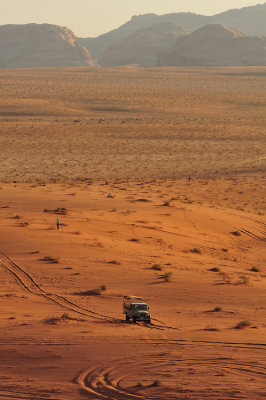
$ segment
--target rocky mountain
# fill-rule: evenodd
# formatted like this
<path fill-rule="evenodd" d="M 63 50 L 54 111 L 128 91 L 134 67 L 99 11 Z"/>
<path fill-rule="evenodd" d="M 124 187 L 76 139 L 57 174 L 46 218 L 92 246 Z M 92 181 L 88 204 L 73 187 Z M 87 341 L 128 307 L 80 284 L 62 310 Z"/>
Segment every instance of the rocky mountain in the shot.
<path fill-rule="evenodd" d="M 188 35 L 178 38 L 174 45 L 164 50 L 159 54 L 157 66 L 201 66 L 203 67 L 245 65 L 266 65 L 266 38 L 247 36 L 238 31 L 229 29 L 217 24 L 210 24 L 199 29 Z"/>
<path fill-rule="evenodd" d="M 6 25 L 0 26 L 0 68 L 42 67 L 73 66 L 88 66 L 92 63 L 88 50 L 77 43 L 76 38 L 72 31 L 67 28 L 59 26 L 47 24 L 27 24 L 25 25 Z"/>
<path fill-rule="evenodd" d="M 190 31 L 193 31 L 208 24 L 220 24 L 228 27 L 232 29 L 236 29 L 241 31 L 248 35 L 255 36 L 266 36 L 266 3 L 259 5 L 230 10 L 226 12 L 211 16 L 207 16 L 190 13 L 175 13 L 163 15 L 149 14 L 135 16 L 129 21 L 118 28 L 95 38 L 88 38 L 78 39 L 78 43 L 82 44 L 88 49 L 91 54 L 93 59 L 97 60 L 102 57 L 105 51 L 110 47 L 117 43 L 122 41 L 138 30 L 148 28 L 155 24 L 166 23 L 173 23 L 180 26 Z"/>
<path fill-rule="evenodd" d="M 179 36 L 190 33 L 173 23 L 161 23 L 159 24 L 155 24 L 150 27 L 138 30 L 138 31 L 130 35 L 122 41 L 115 44 L 106 50 L 103 55 L 98 61 L 101 66 L 107 66 L 111 67 L 114 66 L 133 65 L 145 67 L 151 67 L 156 65 L 159 52 L 165 48 L 174 44 Z"/>

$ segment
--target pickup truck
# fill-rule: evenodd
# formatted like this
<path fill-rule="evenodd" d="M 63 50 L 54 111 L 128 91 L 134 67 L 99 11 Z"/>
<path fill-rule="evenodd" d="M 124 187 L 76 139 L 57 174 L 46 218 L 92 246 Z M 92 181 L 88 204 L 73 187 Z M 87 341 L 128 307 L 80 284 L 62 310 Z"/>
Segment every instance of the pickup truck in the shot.
<path fill-rule="evenodd" d="M 126 317 L 126 321 L 129 321 L 131 318 L 135 324 L 136 322 L 137 321 L 143 321 L 147 323 L 151 323 L 151 318 L 149 313 L 149 309 L 147 303 L 145 303 L 142 297 L 132 296 L 124 296 L 123 301 L 123 313 L 124 313 Z"/>

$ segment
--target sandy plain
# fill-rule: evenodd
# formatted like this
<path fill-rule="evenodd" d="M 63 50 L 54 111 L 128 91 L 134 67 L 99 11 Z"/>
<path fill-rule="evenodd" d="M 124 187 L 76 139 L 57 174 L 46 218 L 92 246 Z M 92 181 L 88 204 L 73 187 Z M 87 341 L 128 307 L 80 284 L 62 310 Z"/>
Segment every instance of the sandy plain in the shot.
<path fill-rule="evenodd" d="M 0 399 L 53 400 L 88 399 L 180 399 L 185 400 L 266 399 L 266 356 L 265 175 L 265 84 L 266 68 L 198 69 L 159 69 L 147 70 L 127 68 L 97 70 L 75 69 L 4 70 L 0 72 L 1 89 L 0 128 Z M 122 297 L 127 294 L 142 295 L 150 305 L 152 324 L 126 322 L 122 313 Z M 55 229 L 58 215 L 61 223 L 60 230 Z"/>

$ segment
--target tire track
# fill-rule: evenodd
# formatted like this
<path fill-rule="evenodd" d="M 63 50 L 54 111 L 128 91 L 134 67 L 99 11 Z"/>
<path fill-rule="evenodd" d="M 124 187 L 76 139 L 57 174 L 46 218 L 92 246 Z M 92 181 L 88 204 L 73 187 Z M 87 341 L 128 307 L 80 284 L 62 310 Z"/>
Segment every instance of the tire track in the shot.
<path fill-rule="evenodd" d="M 238 375 L 244 376 L 253 380 L 256 379 L 262 382 L 266 376 L 266 366 L 256 362 L 250 362 L 223 357 L 213 358 L 186 358 L 163 356 L 159 354 L 155 355 L 153 360 L 148 357 L 144 357 L 140 360 L 132 359 L 127 363 L 123 360 L 117 360 L 112 364 L 106 365 L 102 364 L 93 366 L 80 372 L 74 381 L 79 386 L 79 390 L 86 395 L 89 399 L 134 400 L 149 400 L 162 398 L 160 394 L 160 387 L 157 394 L 150 378 L 159 372 L 159 378 L 166 379 L 166 387 L 169 390 L 163 394 L 163 399 L 176 399 L 180 398 L 179 394 L 174 390 L 175 384 L 177 378 L 185 384 L 194 383 L 194 379 L 195 374 L 202 373 L 209 375 L 209 378 L 216 379 L 218 384 L 210 395 L 213 400 L 224 398 L 243 398 L 239 390 L 235 393 L 231 392 L 230 397 L 226 397 L 226 393 L 228 389 L 223 377 L 226 376 L 228 380 L 234 382 L 234 377 Z M 208 379 L 204 379 L 202 388 L 196 385 L 187 391 L 187 399 L 196 399 L 200 392 L 204 396 L 209 395 Z M 140 375 L 147 383 L 140 388 L 135 384 L 132 386 L 131 382 L 137 382 Z M 245 394 L 245 388 L 243 388 L 243 394 Z M 259 398 L 263 399 L 263 393 Z"/>
<path fill-rule="evenodd" d="M 129 323 L 125 321 L 114 317 L 99 313 L 83 307 L 75 303 L 60 295 L 47 293 L 37 284 L 30 274 L 18 265 L 4 253 L 5 252 L 0 251 L 0 255 L 3 259 L 0 259 L 0 264 L 2 267 L 4 269 L 13 276 L 13 277 L 22 288 L 29 293 L 43 298 L 67 310 L 87 318 L 119 324 L 119 325 L 123 324 L 124 325 Z M 174 329 L 176 328 L 164 326 L 166 325 L 136 323 L 135 325 L 143 328 L 163 330 L 168 329 Z"/>

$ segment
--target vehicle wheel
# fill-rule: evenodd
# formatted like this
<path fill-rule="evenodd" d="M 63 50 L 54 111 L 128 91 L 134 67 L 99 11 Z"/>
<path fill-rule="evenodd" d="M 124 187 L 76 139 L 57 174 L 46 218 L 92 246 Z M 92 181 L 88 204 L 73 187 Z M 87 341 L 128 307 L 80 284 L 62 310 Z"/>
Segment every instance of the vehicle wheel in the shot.
<path fill-rule="evenodd" d="M 137 318 L 133 317 L 133 322 L 136 323 L 136 319 Z"/>
<path fill-rule="evenodd" d="M 150 324 L 151 322 L 150 318 L 149 320 L 145 321 Z"/>
<path fill-rule="evenodd" d="M 130 319 L 130 318 L 126 313 L 126 321 L 129 321 Z"/>

